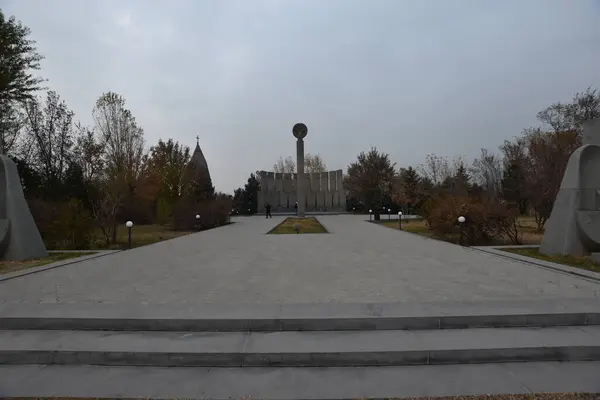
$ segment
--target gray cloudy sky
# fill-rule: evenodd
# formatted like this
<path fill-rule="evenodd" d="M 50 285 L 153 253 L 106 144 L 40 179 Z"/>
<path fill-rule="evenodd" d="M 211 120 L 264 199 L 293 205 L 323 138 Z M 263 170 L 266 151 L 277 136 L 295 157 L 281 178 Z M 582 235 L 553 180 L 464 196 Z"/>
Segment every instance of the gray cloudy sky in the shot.
<path fill-rule="evenodd" d="M 15 16 L 31 28 L 40 52 L 46 56 L 42 69 L 51 89 L 56 90 L 84 124 L 92 124 L 91 111 L 97 96 L 110 89 L 125 96 L 130 109 L 144 128 L 148 145 L 168 136 L 193 147 L 198 134 L 217 189 L 229 192 L 244 184 L 251 171 L 270 169 L 278 157 L 295 154 L 291 126 L 300 120 L 310 127 L 305 151 L 322 155 L 330 169 L 346 168 L 359 152 L 374 146 L 390 154 L 399 166 L 417 165 L 430 153 L 452 157 L 462 155 L 471 160 L 484 147 L 495 150 L 503 140 L 536 123 L 535 113 L 555 101 L 569 101 L 574 93 L 592 85 L 600 88 L 600 0 L 256 0 L 86 1 L 0 0 L 4 13 Z"/>

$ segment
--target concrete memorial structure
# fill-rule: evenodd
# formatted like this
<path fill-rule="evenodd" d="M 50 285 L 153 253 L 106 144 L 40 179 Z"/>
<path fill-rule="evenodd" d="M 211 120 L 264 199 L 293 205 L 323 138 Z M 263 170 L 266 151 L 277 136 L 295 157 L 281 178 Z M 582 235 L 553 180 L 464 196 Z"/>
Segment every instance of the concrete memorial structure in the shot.
<path fill-rule="evenodd" d="M 346 211 L 346 194 L 343 185 L 343 174 L 342 170 L 319 173 L 305 173 L 305 180 L 307 189 L 304 199 L 305 210 L 313 212 L 323 211 L 324 212 L 331 212 Z M 259 210 L 261 212 L 267 202 L 272 205 L 272 211 L 294 211 L 294 205 L 298 199 L 297 194 L 297 185 L 298 181 L 297 174 L 279 173 L 264 171 L 259 171 L 258 176 L 261 183 L 261 189 L 258 193 L 258 200 Z"/>
<path fill-rule="evenodd" d="M 296 184 L 298 207 L 298 217 L 304 218 L 307 204 L 306 191 L 306 178 L 304 172 L 304 139 L 307 134 L 307 126 L 302 123 L 296 123 L 293 128 L 293 134 L 297 141 L 296 147 L 297 151 L 297 186 Z"/>
<path fill-rule="evenodd" d="M 20 179 L 16 165 L 10 158 L 2 154 L 0 158 L 0 260 L 7 261 L 17 261 L 47 257 L 48 253 L 25 199 Z"/>
<path fill-rule="evenodd" d="M 583 128 L 583 144 L 571 156 L 568 162 L 558 194 L 555 201 L 551 215 L 546 225 L 546 230 L 539 251 L 544 254 L 567 254 L 579 256 L 590 255 L 600 262 L 600 119 L 585 121 Z"/>
<path fill-rule="evenodd" d="M 261 171 L 257 173 L 261 188 L 258 194 L 258 202 L 259 212 L 268 202 L 272 207 L 272 211 L 294 211 L 294 205 L 298 202 L 298 217 L 304 217 L 306 211 L 318 211 L 331 212 L 346 211 L 346 195 L 343 185 L 343 171 L 339 170 L 320 173 L 304 173 L 304 139 L 307 134 L 307 126 L 302 123 L 296 123 L 292 130 L 294 136 L 297 140 L 296 146 L 298 171 L 296 174 Z"/>

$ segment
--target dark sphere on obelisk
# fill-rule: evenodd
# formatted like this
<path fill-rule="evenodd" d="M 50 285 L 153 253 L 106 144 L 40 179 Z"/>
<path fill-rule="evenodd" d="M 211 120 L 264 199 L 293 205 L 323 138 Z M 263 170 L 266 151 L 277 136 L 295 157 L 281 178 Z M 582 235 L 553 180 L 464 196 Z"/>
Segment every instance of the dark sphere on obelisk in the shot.
<path fill-rule="evenodd" d="M 298 123 L 294 125 L 293 130 L 293 135 L 298 139 L 303 139 L 307 134 L 307 130 L 308 132 L 307 126 L 303 123 Z"/>

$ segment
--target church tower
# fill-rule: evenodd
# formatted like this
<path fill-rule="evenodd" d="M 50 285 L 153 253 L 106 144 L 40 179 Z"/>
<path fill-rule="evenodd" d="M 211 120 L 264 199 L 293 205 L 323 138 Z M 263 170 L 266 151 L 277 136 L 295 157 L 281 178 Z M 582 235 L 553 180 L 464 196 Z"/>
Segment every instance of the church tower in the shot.
<path fill-rule="evenodd" d="M 207 162 L 203 153 L 199 145 L 199 136 L 197 136 L 197 144 L 187 168 L 188 178 L 191 184 L 191 194 L 199 201 L 214 199 L 215 192 L 214 185 L 213 187 Z"/>
<path fill-rule="evenodd" d="M 197 171 L 202 171 L 203 175 L 207 177 L 210 181 L 210 174 L 207 162 L 203 153 L 199 145 L 199 136 L 197 136 L 197 144 L 194 151 L 190 161 L 190 165 Z"/>

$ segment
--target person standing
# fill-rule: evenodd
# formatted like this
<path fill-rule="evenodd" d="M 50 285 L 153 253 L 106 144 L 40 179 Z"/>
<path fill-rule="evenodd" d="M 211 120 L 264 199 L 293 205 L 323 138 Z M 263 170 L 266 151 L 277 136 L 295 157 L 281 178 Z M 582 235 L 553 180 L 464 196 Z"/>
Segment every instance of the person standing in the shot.
<path fill-rule="evenodd" d="M 271 211 L 271 207 L 270 203 L 267 203 L 265 207 L 266 211 L 266 218 L 272 218 Z"/>

